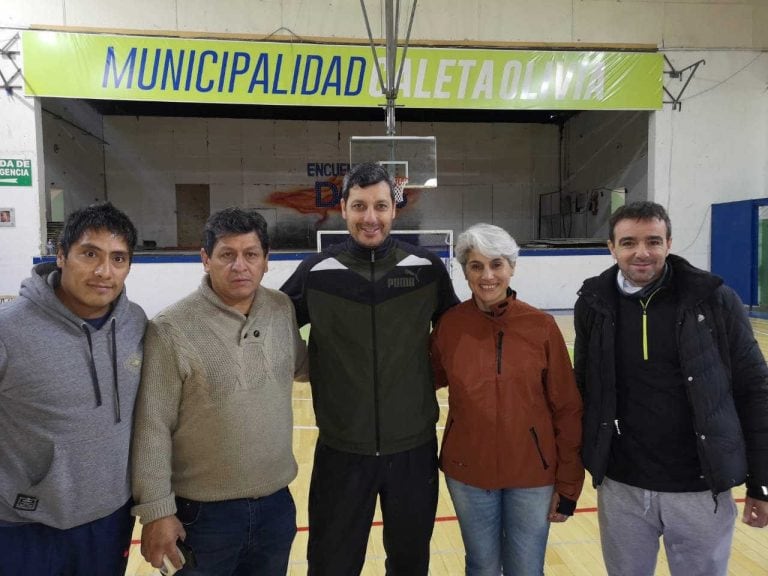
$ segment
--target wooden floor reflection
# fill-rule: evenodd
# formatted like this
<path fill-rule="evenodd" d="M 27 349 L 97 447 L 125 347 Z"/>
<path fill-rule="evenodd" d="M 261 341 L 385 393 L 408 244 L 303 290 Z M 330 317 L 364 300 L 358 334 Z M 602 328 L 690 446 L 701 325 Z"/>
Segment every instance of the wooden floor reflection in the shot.
<path fill-rule="evenodd" d="M 552 526 L 546 557 L 545 571 L 547 575 L 565 575 L 596 576 L 606 574 L 601 557 L 596 508 L 596 496 L 588 479 L 575 516 L 565 523 Z M 297 522 L 300 528 L 292 550 L 289 574 L 295 576 L 306 575 L 307 517 L 307 498 L 314 446 L 317 436 L 311 402 L 311 394 L 308 384 L 295 384 L 293 400 L 295 418 L 294 449 L 299 465 L 299 475 L 291 485 L 298 511 Z M 431 545 L 430 576 L 457 576 L 464 573 L 464 553 L 461 538 L 448 492 L 441 475 L 440 494 L 436 523 Z M 747 527 L 737 520 L 736 532 L 730 566 L 729 574 L 735 576 L 760 575 L 768 574 L 768 529 L 759 530 Z M 363 576 L 384 576 L 384 554 L 380 526 L 373 526 L 371 533 Z M 136 526 L 126 576 L 147 576 L 158 573 L 142 560 L 139 551 L 140 526 Z M 755 334 L 765 355 L 768 356 L 768 320 L 753 319 Z M 568 345 L 573 343 L 572 315 L 562 315 L 556 317 Z M 447 392 L 441 391 L 438 395 L 441 411 L 438 433 L 441 437 L 447 411 Z M 662 548 L 656 573 L 660 576 L 669 574 L 664 553 Z M 736 497 L 740 499 L 744 497 L 744 487 L 736 489 Z M 381 520 L 378 511 L 375 520 Z"/>

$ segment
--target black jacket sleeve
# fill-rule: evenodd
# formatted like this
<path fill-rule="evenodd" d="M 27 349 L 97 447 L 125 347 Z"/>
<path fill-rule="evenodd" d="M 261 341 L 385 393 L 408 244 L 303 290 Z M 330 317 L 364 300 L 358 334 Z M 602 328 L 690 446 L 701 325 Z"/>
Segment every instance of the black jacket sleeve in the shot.
<path fill-rule="evenodd" d="M 580 295 L 574 307 L 574 325 L 575 331 L 574 354 L 574 372 L 577 386 L 583 399 L 585 395 L 588 349 L 590 338 L 588 316 L 588 306 Z"/>
<path fill-rule="evenodd" d="M 452 280 L 442 261 L 434 257 L 436 261 L 433 265 L 438 269 L 438 300 L 436 310 L 432 317 L 432 327 L 436 326 L 441 315 L 450 308 L 459 303 L 458 297 L 456 296 Z"/>
<path fill-rule="evenodd" d="M 757 499 L 768 501 L 768 367 L 753 333 L 751 325 L 741 300 L 732 289 L 722 285 L 718 290 L 723 312 L 731 370 L 733 395 L 746 446 L 748 465 L 748 474 L 747 483 L 748 495 Z"/>
<path fill-rule="evenodd" d="M 280 290 L 290 297 L 295 309 L 298 327 L 300 328 L 310 322 L 309 313 L 306 300 L 306 281 L 310 267 L 308 260 L 313 257 L 310 256 L 301 263 L 295 271 L 285 282 L 281 287 Z"/>

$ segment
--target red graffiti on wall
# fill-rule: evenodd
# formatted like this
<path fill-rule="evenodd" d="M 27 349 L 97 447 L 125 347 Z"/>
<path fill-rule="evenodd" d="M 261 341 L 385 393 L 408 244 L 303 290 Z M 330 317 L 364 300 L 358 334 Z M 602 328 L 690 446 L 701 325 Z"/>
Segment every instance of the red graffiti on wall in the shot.
<path fill-rule="evenodd" d="M 333 176 L 328 179 L 329 186 L 323 186 L 318 191 L 315 187 L 273 192 L 267 198 L 267 202 L 274 205 L 292 209 L 302 214 L 313 214 L 321 216 L 317 224 L 325 223 L 331 212 L 340 212 L 340 206 L 338 199 L 343 181 L 343 176 Z"/>
<path fill-rule="evenodd" d="M 311 214 L 320 216 L 317 224 L 323 224 L 332 212 L 340 212 L 340 205 L 339 200 L 344 176 L 333 176 L 325 183 L 331 186 L 323 186 L 318 189 L 314 187 L 301 188 L 285 191 L 277 191 L 270 194 L 267 198 L 267 202 L 273 205 L 291 209 L 303 214 Z M 420 190 L 416 189 L 406 191 L 407 204 L 413 203 L 418 197 Z"/>

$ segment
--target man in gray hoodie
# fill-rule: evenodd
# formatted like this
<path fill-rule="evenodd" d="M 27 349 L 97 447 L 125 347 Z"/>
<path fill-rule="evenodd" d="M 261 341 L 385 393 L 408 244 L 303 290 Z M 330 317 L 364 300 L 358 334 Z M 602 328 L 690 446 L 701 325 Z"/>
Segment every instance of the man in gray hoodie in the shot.
<path fill-rule="evenodd" d="M 56 262 L 35 265 L 31 277 L 22 282 L 19 298 L 0 307 L 0 572 L 1 576 L 96 575 L 124 574 L 132 530 L 128 461 L 134 402 L 141 372 L 143 336 L 147 318 L 139 306 L 128 301 L 124 287 L 136 242 L 136 229 L 124 213 L 107 203 L 93 205 L 70 214 L 59 241 Z"/>

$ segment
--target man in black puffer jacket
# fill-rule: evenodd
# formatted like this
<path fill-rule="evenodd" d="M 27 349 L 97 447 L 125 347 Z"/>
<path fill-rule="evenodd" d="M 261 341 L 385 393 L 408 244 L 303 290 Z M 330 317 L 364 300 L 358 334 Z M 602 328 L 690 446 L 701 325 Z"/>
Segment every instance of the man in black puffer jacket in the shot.
<path fill-rule="evenodd" d="M 575 309 L 575 375 L 584 400 L 583 458 L 597 488 L 600 531 L 604 559 L 609 574 L 647 576 L 654 574 L 660 534 L 663 538 L 672 576 L 726 575 L 737 510 L 730 489 L 745 482 L 748 490 L 742 521 L 757 528 L 768 525 L 768 370 L 739 297 L 720 278 L 690 265 L 686 260 L 670 254 L 671 225 L 664 207 L 650 202 L 635 202 L 616 211 L 610 220 L 609 247 L 618 264 L 583 283 Z"/>

